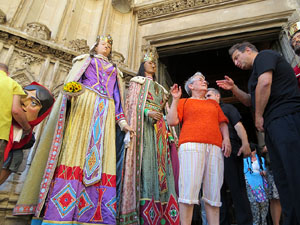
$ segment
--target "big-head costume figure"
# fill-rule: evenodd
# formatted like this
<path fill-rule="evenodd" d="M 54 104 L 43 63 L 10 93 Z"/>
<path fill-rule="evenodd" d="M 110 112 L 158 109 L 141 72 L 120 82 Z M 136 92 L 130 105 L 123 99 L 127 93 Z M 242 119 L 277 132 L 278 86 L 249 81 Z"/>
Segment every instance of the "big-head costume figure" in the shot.
<path fill-rule="evenodd" d="M 291 46 L 296 54 L 299 56 L 300 56 L 300 21 L 291 25 L 290 29 L 289 30 L 289 34 L 290 42 Z M 298 86 L 300 89 L 300 63 L 294 67 L 294 71 L 296 75 L 298 82 Z"/>
<path fill-rule="evenodd" d="M 37 125 L 44 119 L 48 116 L 52 108 L 54 101 L 54 97 L 48 89 L 36 82 L 34 82 L 27 86 L 23 88 L 26 95 L 21 97 L 21 102 L 22 108 L 26 115 L 28 121 L 31 126 L 31 130 L 29 134 L 23 136 L 23 131 L 17 123 L 13 122 L 10 132 L 9 140 L 5 150 L 4 157 L 4 163 L 3 168 L 0 175 L 0 184 L 2 184 L 12 172 L 17 172 L 18 169 L 22 161 L 23 156 L 22 149 L 26 149 L 32 147 L 34 143 L 35 139 L 33 133 L 33 128 Z"/>

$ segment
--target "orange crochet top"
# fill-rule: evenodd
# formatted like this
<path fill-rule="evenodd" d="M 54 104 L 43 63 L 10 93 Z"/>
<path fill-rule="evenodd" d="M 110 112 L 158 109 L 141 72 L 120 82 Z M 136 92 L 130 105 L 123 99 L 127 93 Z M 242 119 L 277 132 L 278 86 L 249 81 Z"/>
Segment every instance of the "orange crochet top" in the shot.
<path fill-rule="evenodd" d="M 228 123 L 228 120 L 221 109 L 218 103 L 214 100 L 207 100 L 189 99 L 184 98 L 180 100 L 177 109 L 179 119 L 182 124 L 182 126 L 179 138 L 179 145 L 183 143 L 189 142 L 193 142 L 211 144 L 222 147 L 222 136 L 219 125 L 222 121 Z"/>

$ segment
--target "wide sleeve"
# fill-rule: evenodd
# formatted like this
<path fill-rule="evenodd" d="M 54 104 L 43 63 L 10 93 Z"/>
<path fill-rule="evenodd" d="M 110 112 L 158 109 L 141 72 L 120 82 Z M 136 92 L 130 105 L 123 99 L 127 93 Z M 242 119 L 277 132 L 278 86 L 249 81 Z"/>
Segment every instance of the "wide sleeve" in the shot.
<path fill-rule="evenodd" d="M 125 117 L 123 109 L 121 102 L 121 98 L 119 88 L 117 80 L 114 85 L 113 93 L 113 97 L 115 105 L 115 118 L 117 123 L 122 120 L 125 120 Z M 114 72 L 116 77 L 116 75 L 117 71 L 115 70 Z"/>
<path fill-rule="evenodd" d="M 125 113 L 128 124 L 134 129 L 135 129 L 136 125 L 137 111 L 137 107 L 138 97 L 141 89 L 141 85 L 139 83 L 132 81 L 129 84 L 129 86 L 126 98 L 125 107 Z"/>

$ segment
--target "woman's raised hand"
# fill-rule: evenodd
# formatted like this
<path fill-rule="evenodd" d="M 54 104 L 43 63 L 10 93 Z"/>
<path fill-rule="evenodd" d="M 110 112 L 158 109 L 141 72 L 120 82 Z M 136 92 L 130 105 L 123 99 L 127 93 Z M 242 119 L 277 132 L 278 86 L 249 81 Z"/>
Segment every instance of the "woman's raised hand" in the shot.
<path fill-rule="evenodd" d="M 180 99 L 180 98 L 182 94 L 182 92 L 181 87 L 176 84 L 175 84 L 171 87 L 170 91 L 171 95 L 172 95 L 173 99 Z"/>

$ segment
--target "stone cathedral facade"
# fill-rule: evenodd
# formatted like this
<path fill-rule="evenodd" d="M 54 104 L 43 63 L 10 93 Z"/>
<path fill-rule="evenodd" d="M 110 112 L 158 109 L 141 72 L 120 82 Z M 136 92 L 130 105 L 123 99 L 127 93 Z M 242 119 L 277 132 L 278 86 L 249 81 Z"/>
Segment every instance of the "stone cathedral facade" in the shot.
<path fill-rule="evenodd" d="M 160 57 L 166 57 L 183 53 L 200 51 L 227 46 L 235 41 L 243 40 L 247 38 L 251 41 L 257 41 L 272 37 L 277 40 L 277 47 L 293 66 L 300 61 L 290 47 L 287 35 L 287 29 L 290 23 L 300 20 L 300 0 L 294 0 L 0 0 L 0 62 L 8 64 L 11 77 L 24 86 L 34 81 L 38 82 L 46 86 L 57 96 L 71 67 L 73 58 L 83 53 L 87 53 L 99 34 L 110 34 L 114 39 L 112 59 L 123 73 L 126 81 L 136 74 L 143 54 L 148 51 L 152 51 Z M 0 224 L 28 224 L 29 219 L 14 217 L 12 211 L 22 187 L 28 168 L 36 150 L 34 145 L 33 148 L 25 151 L 28 158 L 23 163 L 24 172 L 12 175 L 0 188 Z M 158 59 L 158 81 L 168 88 L 174 79 L 166 71 L 165 64 Z M 36 130 L 37 144 L 44 125 L 42 124 Z"/>

